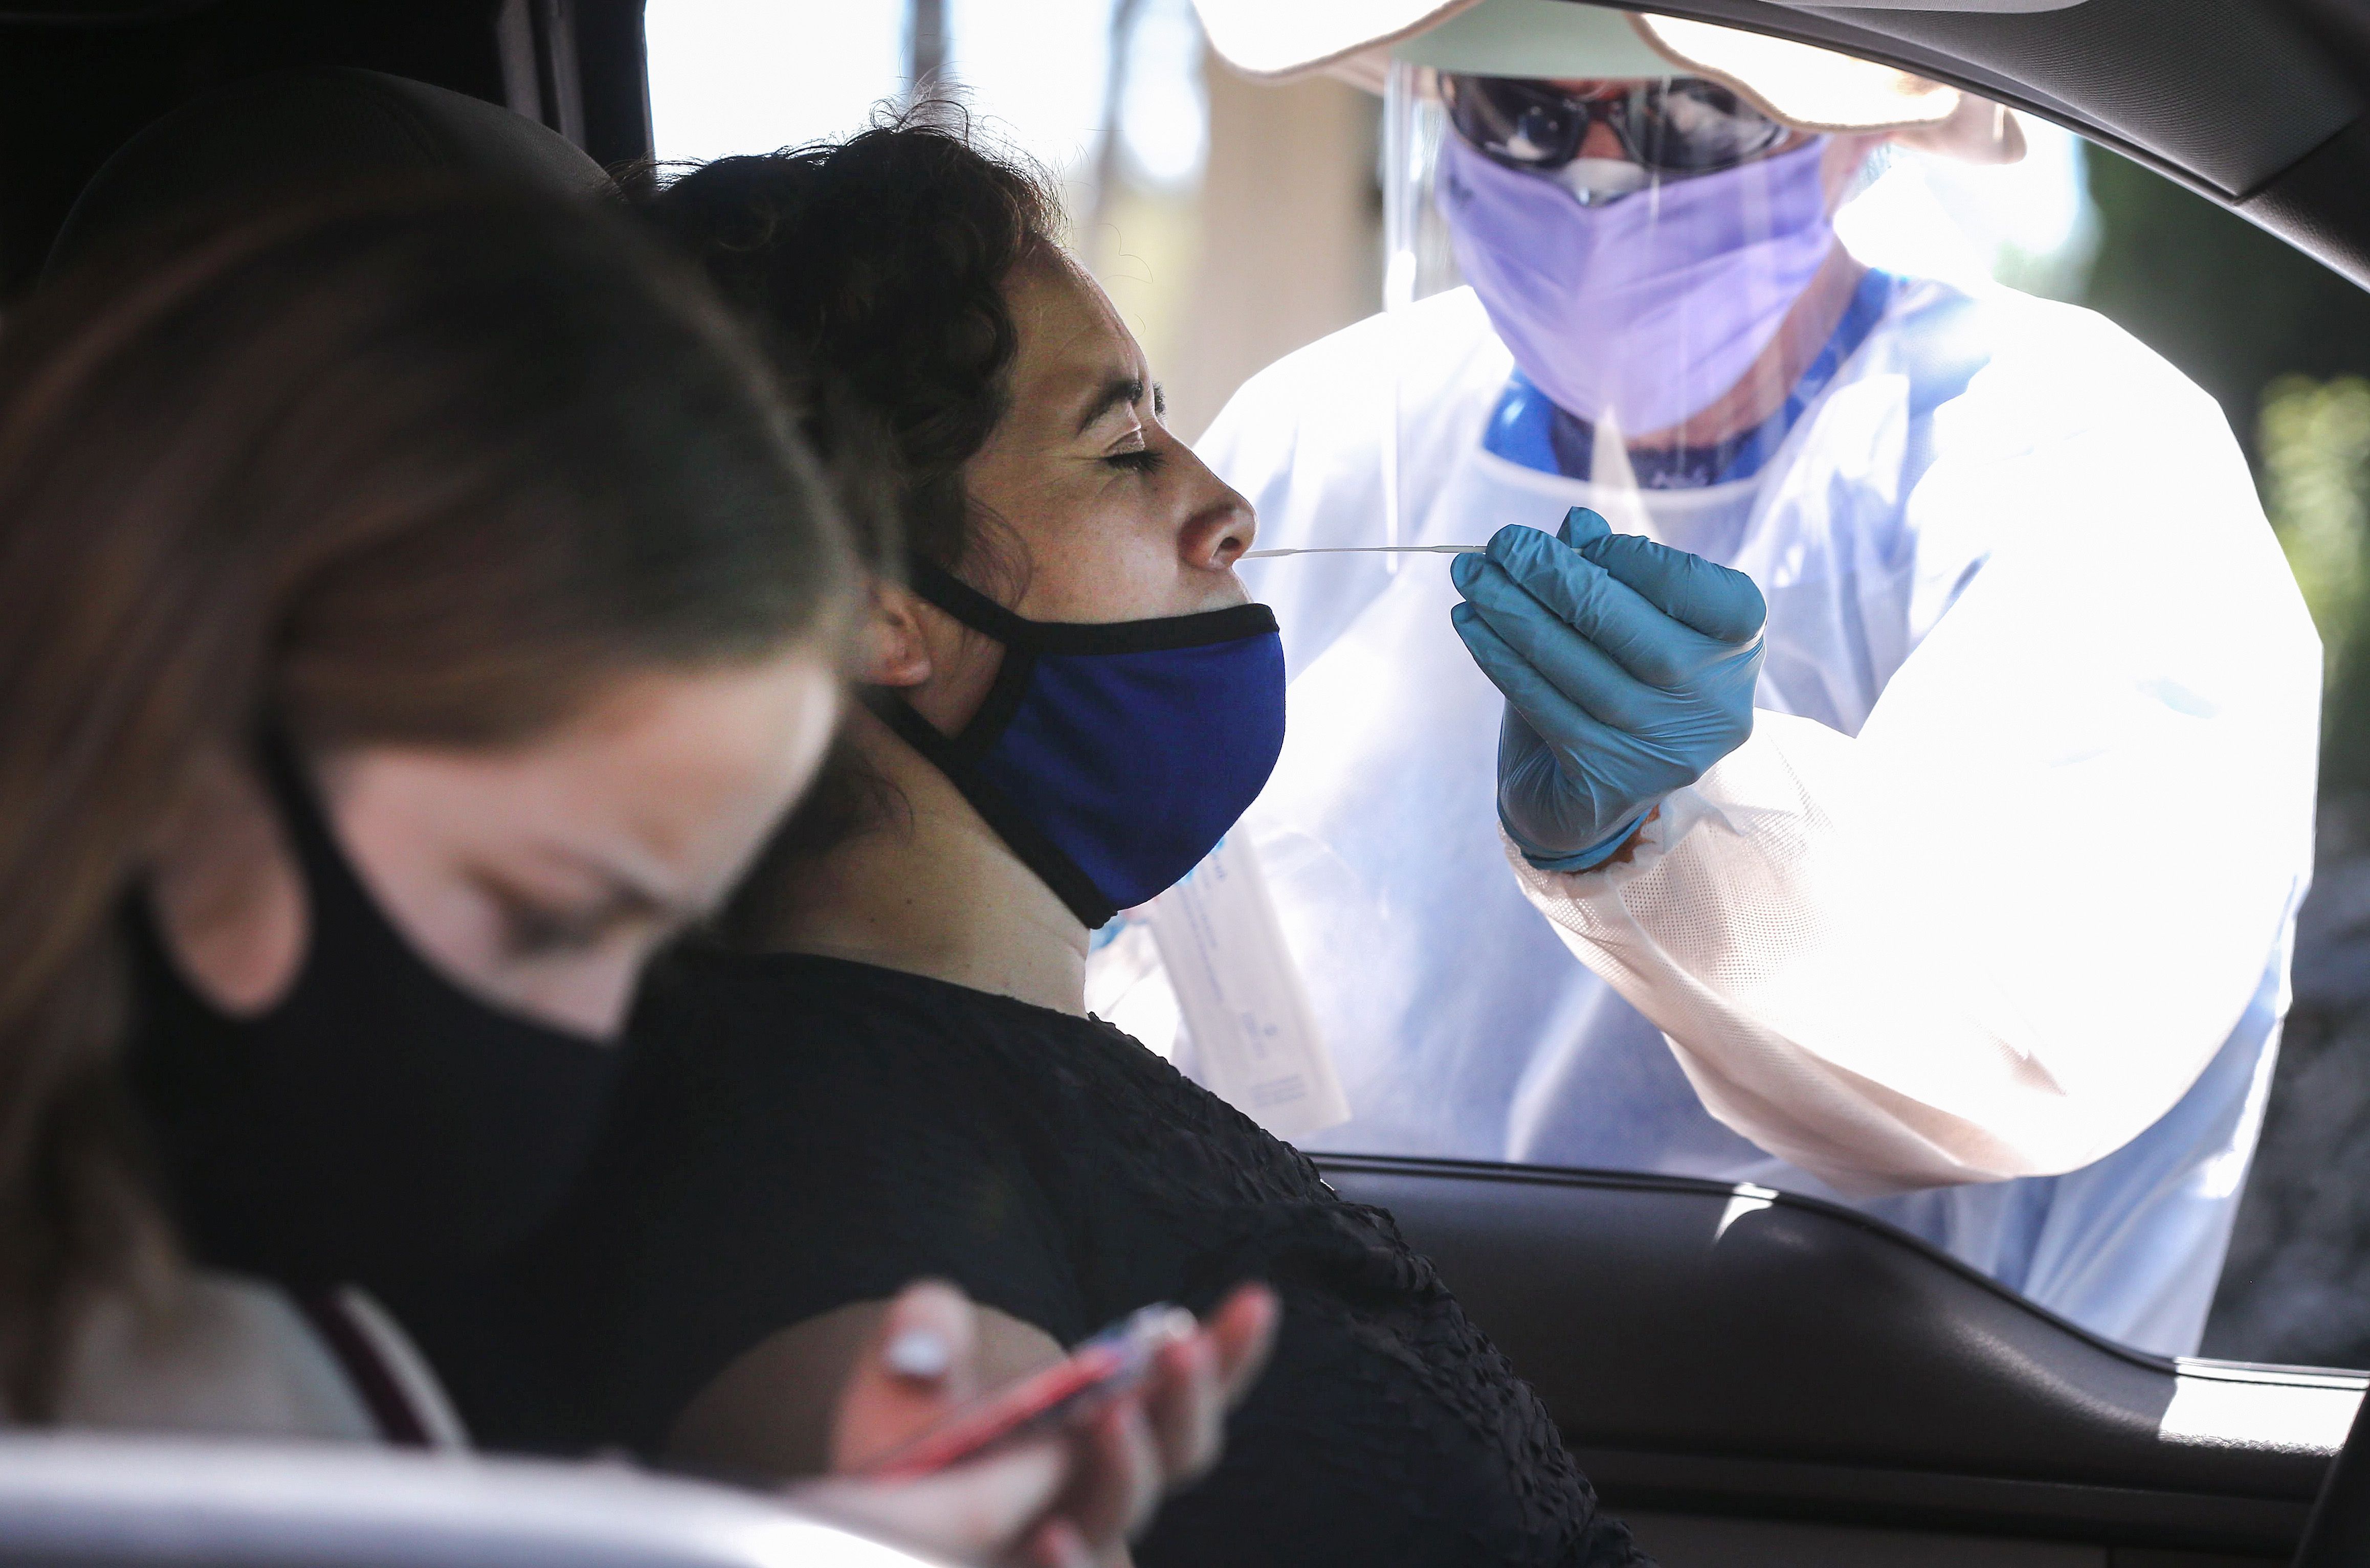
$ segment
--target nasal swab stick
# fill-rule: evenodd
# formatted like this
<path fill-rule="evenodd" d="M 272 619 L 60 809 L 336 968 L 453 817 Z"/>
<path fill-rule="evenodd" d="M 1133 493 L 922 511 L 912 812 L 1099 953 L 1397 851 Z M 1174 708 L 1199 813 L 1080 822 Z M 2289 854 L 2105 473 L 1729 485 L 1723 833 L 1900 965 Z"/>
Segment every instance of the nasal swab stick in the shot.
<path fill-rule="evenodd" d="M 1486 552 L 1487 546 L 1479 544 L 1437 544 L 1433 545 L 1399 545 L 1278 548 L 1248 551 L 1238 559 L 1266 558 L 1314 554 L 1370 553 L 1409 554 L 1424 553 L 1447 555 Z"/>

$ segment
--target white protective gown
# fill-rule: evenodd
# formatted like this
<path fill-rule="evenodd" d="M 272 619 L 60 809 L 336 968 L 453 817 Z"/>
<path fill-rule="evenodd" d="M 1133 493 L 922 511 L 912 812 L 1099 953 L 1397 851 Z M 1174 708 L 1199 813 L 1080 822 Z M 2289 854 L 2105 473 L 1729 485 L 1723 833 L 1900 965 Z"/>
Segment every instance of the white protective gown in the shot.
<path fill-rule="evenodd" d="M 1493 811 L 1499 698 L 1450 629 L 1447 557 L 1313 556 L 1253 563 L 1246 576 L 1281 617 L 1292 681 L 1287 749 L 1248 823 L 1355 1116 L 1314 1146 L 1704 1175 L 1847 1199 L 1904 1226 L 2088 1328 L 2168 1355 L 2193 1351 L 2212 1299 L 2276 1051 L 2293 921 L 2310 872 L 2319 644 L 2217 405 L 2140 344 L 2095 314 L 2002 292 L 1883 279 L 1881 314 L 1754 478 L 1697 490 L 1645 491 L 1531 470 L 1482 448 L 1512 362 L 1467 289 L 1351 327 L 1282 361 L 1242 388 L 1199 450 L 1259 509 L 1262 547 L 1378 542 L 1394 396 L 1405 542 L 1479 543 L 1508 521 L 1552 528 L 1573 503 L 1751 574 L 1770 605 L 1756 732 L 1742 750 L 1666 803 L 1631 864 L 1577 875 L 1511 869 Z"/>

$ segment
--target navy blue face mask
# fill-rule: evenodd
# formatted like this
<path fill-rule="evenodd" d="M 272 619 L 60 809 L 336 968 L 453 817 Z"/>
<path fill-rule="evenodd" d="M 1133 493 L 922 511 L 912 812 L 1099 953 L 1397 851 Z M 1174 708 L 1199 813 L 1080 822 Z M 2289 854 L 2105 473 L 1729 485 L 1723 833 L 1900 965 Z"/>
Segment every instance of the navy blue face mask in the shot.
<path fill-rule="evenodd" d="M 1253 603 L 1182 616 L 1108 624 L 1044 623 L 1022 619 L 934 565 L 916 563 L 912 587 L 923 599 L 1005 647 L 1003 663 L 982 708 L 958 736 L 945 737 L 893 695 L 874 704 L 897 733 L 941 771 L 1001 838 L 1090 930 L 1176 884 L 1215 845 L 1262 790 L 1279 758 L 1284 733 L 1284 665 L 1277 624 L 1270 608 Z"/>

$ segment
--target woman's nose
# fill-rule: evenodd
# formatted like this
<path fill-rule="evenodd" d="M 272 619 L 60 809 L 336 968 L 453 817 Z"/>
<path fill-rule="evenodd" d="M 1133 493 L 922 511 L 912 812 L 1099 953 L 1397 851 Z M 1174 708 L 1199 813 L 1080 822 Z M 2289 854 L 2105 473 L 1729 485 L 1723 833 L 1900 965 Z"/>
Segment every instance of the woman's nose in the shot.
<path fill-rule="evenodd" d="M 1250 548 L 1257 532 L 1256 514 L 1245 498 L 1213 477 L 1217 491 L 1187 525 L 1180 541 L 1180 552 L 1188 566 L 1205 570 L 1226 570 Z"/>
<path fill-rule="evenodd" d="M 1257 532 L 1257 516 L 1248 500 L 1222 480 L 1180 442 L 1179 453 L 1189 475 L 1185 490 L 1190 498 L 1187 518 L 1179 536 L 1179 555 L 1186 565 L 1198 569 L 1225 571 L 1251 548 Z"/>

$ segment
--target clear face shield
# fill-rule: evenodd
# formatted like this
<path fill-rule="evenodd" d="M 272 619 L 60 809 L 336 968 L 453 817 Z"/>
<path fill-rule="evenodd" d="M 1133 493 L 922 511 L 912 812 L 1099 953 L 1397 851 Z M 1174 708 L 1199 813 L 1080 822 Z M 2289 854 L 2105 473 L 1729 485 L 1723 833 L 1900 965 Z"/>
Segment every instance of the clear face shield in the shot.
<path fill-rule="evenodd" d="M 1457 74 L 1398 61 L 1390 67 L 1383 126 L 1386 306 L 1353 368 L 1336 367 L 1321 395 L 1333 448 L 1303 435 L 1305 459 L 1332 481 L 1323 507 L 1306 515 L 1262 502 L 1262 545 L 1278 557 L 1248 563 L 1251 592 L 1274 607 L 1305 684 L 1293 709 L 1297 755 L 1212 861 L 1096 959 L 1088 1003 L 1177 1059 L 1286 1137 L 1323 1137 L 1352 1115 L 1365 1123 L 1338 1137 L 1430 1151 L 1491 1147 L 1481 1124 L 1502 1114 L 1512 1082 L 1467 1085 L 1427 1110 L 1411 1103 L 1445 1075 L 1519 1076 L 1519 1066 L 1469 1044 L 1527 1028 L 1480 984 L 1485 955 L 1554 948 L 1553 933 L 1514 896 L 1439 944 L 1419 917 L 1458 883 L 1508 892 L 1491 796 L 1499 714 L 1449 624 L 1451 556 L 1512 522 L 1555 530 L 1571 505 L 1593 506 L 1619 531 L 1683 539 L 1639 502 L 1645 486 L 1702 472 L 1779 412 L 1802 367 L 1772 343 L 1834 251 L 1827 139 L 1794 131 L 1709 81 L 1678 78 L 1559 81 Z M 1439 1017 L 1444 1039 L 1415 1047 L 1421 1065 L 1360 1045 L 1403 1039 L 1413 1015 Z M 1828 309 L 1806 328 L 1813 350 L 1835 324 Z M 1234 1042 L 1242 1018 L 1259 1019 L 1256 1044 Z M 1395 754 L 1408 746 L 1436 754 L 1421 768 Z M 1541 970 L 1570 964 L 1559 951 L 1538 951 Z M 1469 1127 L 1414 1131 L 1434 1115 Z"/>
<path fill-rule="evenodd" d="M 1271 604 L 1302 666 L 1289 761 L 1230 841 L 1090 969 L 1090 1005 L 1155 1044 L 1191 1040 L 1188 1068 L 1286 1137 L 1323 1137 L 1348 1116 L 1456 1119 L 1511 1093 L 1506 1083 L 1423 1111 L 1409 1104 L 1472 1040 L 1500 1037 L 1483 976 L 1483 956 L 1553 947 L 1556 938 L 1516 895 L 1439 944 L 1424 928 L 1444 888 L 1463 884 L 1508 894 L 1491 795 L 1500 710 L 1450 627 L 1450 556 L 1511 522 L 1554 530 L 1571 505 L 1591 505 L 1621 531 L 1671 536 L 1638 502 L 1643 486 L 1708 462 L 1698 452 L 1769 421 L 1801 371 L 1773 341 L 1833 252 L 1826 139 L 1798 132 L 1709 81 L 1668 78 L 1568 82 L 1454 74 L 1398 62 L 1389 72 L 1384 125 L 1386 308 L 1352 369 L 1334 368 L 1321 395 L 1331 448 L 1304 429 L 1301 452 L 1330 483 L 1323 508 L 1306 515 L 1263 502 L 1262 544 L 1283 558 L 1251 561 L 1245 574 L 1255 596 Z M 1357 1046 L 1404 1037 L 1415 1014 L 1438 1017 L 1456 1042 L 1421 1070 Z M 1477 1059 L 1482 1076 L 1519 1072 L 1507 1059 Z M 1569 957 L 1541 950 L 1536 967 L 1559 973 Z M 1461 1134 L 1431 1147 L 1485 1148 Z"/>
<path fill-rule="evenodd" d="M 1655 1029 L 1592 978 L 1513 884 L 1498 831 L 1495 764 L 1503 704 L 1454 631 L 1453 557 L 1513 523 L 1553 531 L 1576 505 L 1630 532 L 1755 574 L 1793 545 L 1766 519 L 1781 504 L 1807 516 L 1848 494 L 1890 495 L 1881 466 L 1909 411 L 1891 312 L 1942 250 L 1900 246 L 1951 226 L 1933 203 L 1883 197 L 1892 246 L 1861 247 L 1850 213 L 1893 167 L 1892 131 L 1812 132 L 1646 49 L 1619 14 L 1576 4 L 1511 11 L 1526 29 L 1544 12 L 1590 24 L 1548 76 L 1476 68 L 1542 60 L 1527 32 L 1497 54 L 1456 39 L 1388 67 L 1382 132 L 1386 308 L 1252 383 L 1202 445 L 1261 511 L 1258 555 L 1242 574 L 1282 624 L 1292 692 L 1284 759 L 1220 853 L 1095 956 L 1087 1003 L 1284 1136 L 1320 1148 L 1720 1173 L 1754 1150 L 1705 1113 Z M 1906 92 L 1886 68 L 1867 120 L 1802 116 L 1814 123 L 1882 124 Z M 1924 110 L 1939 125 L 1958 97 Z"/>
<path fill-rule="evenodd" d="M 1602 486 L 1616 528 L 1658 532 L 1639 492 L 1700 488 L 1749 476 L 1752 447 L 1775 438 L 1788 402 L 1846 314 L 1860 272 L 1835 240 L 1835 211 L 1864 180 L 1881 139 L 1814 135 L 1773 119 L 1725 86 L 1703 78 L 1542 79 L 1453 73 L 1395 60 L 1384 108 L 1385 303 L 1405 342 L 1400 364 L 1421 364 L 1429 299 L 1466 283 L 1512 361 L 1507 388 L 1482 444 L 1526 469 Z M 1420 392 L 1395 374 L 1378 544 L 1427 543 L 1426 418 Z"/>

